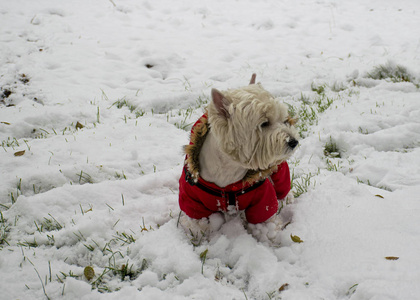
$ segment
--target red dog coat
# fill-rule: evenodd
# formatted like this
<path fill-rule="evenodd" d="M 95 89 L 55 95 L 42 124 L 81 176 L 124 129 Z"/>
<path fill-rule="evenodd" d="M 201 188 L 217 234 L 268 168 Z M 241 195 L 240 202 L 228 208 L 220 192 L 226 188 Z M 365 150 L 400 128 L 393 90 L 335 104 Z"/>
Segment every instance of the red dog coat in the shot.
<path fill-rule="evenodd" d="M 239 210 L 245 210 L 246 219 L 250 223 L 254 224 L 266 221 L 278 211 L 278 199 L 284 199 L 290 190 L 290 174 L 287 162 L 283 162 L 276 166 L 268 170 L 258 171 L 249 171 L 244 179 L 222 188 L 199 177 L 198 155 L 208 130 L 207 113 L 196 122 L 191 131 L 191 136 L 190 145 L 186 147 L 187 154 L 183 171 L 179 183 L 179 203 L 181 210 L 185 212 L 191 218 L 197 219 L 208 217 L 213 213 L 220 211 L 226 212 L 232 208 Z"/>

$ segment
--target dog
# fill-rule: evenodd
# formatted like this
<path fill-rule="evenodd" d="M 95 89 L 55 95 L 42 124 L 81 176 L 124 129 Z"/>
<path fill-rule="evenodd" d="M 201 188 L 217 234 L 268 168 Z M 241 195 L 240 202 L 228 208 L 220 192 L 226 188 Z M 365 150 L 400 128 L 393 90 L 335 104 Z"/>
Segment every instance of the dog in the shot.
<path fill-rule="evenodd" d="M 254 83 L 257 75 L 253 74 L 249 85 L 238 89 L 232 89 L 222 92 L 213 88 L 210 94 L 212 98 L 204 114 L 192 127 L 189 145 L 185 146 L 186 156 L 182 173 L 179 183 L 179 204 L 181 211 L 185 213 L 181 220 L 181 225 L 188 231 L 203 232 L 217 230 L 213 225 L 223 223 L 223 214 L 243 211 L 250 232 L 254 235 L 261 233 L 261 224 L 271 223 L 271 233 L 266 233 L 266 239 L 271 240 L 284 224 L 277 216 L 280 201 L 290 193 L 290 172 L 286 161 L 293 153 L 299 144 L 297 131 L 294 126 L 296 120 L 289 116 L 287 106 L 279 102 L 259 84 Z M 209 218 L 220 220 L 209 223 Z"/>

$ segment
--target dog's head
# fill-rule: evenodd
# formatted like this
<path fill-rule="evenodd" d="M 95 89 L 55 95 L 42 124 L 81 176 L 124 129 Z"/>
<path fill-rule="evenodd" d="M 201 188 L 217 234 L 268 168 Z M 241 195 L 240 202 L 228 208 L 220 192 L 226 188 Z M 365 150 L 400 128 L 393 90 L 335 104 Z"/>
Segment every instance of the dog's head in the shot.
<path fill-rule="evenodd" d="M 209 121 L 211 130 L 218 141 L 221 149 L 233 159 L 249 169 L 256 170 L 265 170 L 286 160 L 290 157 L 298 144 L 298 134 L 293 125 L 295 121 L 289 116 L 287 106 L 279 102 L 259 84 L 255 84 L 255 75 L 253 75 L 250 85 L 242 88 L 229 90 L 222 92 L 212 88 L 212 100 L 208 108 Z"/>

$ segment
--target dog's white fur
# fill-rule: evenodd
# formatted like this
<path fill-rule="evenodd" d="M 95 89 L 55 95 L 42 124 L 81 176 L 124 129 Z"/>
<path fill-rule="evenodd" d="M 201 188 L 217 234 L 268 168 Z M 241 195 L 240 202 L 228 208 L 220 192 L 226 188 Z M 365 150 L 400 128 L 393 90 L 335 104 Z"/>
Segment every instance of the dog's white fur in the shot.
<path fill-rule="evenodd" d="M 289 118 L 286 106 L 276 101 L 272 95 L 262 88 L 261 84 L 252 84 L 244 88 L 222 92 L 212 89 L 212 96 L 213 100 L 208 107 L 209 124 L 211 129 L 204 143 L 199 157 L 200 163 L 200 176 L 204 179 L 223 187 L 242 179 L 249 170 L 264 170 L 276 165 L 290 157 L 294 150 L 286 144 L 292 139 L 297 139 L 297 132 L 288 122 Z"/>

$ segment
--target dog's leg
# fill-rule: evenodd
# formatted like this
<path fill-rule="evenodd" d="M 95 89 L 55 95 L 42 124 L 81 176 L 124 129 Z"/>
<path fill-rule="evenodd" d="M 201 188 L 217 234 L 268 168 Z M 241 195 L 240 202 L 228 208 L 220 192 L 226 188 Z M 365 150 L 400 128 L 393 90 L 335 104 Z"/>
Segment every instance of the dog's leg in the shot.
<path fill-rule="evenodd" d="M 209 224 L 209 220 L 208 218 L 196 219 L 191 218 L 188 216 L 182 213 L 182 215 L 179 219 L 179 225 L 184 229 L 187 234 L 191 234 L 192 236 L 205 235 L 209 232 L 210 227 Z"/>
<path fill-rule="evenodd" d="M 279 212 L 266 221 L 262 223 L 256 224 L 248 224 L 248 232 L 254 236 L 258 241 L 263 243 L 265 242 L 271 245 L 280 245 L 280 234 L 283 229 L 292 222 L 293 215 L 293 211 L 289 205 L 294 203 L 295 199 L 291 190 L 283 200 L 279 200 Z"/>
<path fill-rule="evenodd" d="M 218 231 L 225 222 L 225 219 L 222 213 L 215 213 L 211 215 L 207 218 L 198 219 L 194 219 L 189 217 L 183 213 L 182 214 L 179 219 L 179 224 L 184 230 L 191 240 L 197 241 L 208 240 L 211 234 L 212 233 Z"/>
<path fill-rule="evenodd" d="M 267 243 L 271 245 L 280 245 L 280 233 L 288 223 L 283 219 L 281 215 L 276 214 L 266 221 L 262 223 L 254 224 L 248 224 L 248 232 L 255 238 L 260 242 Z"/>

